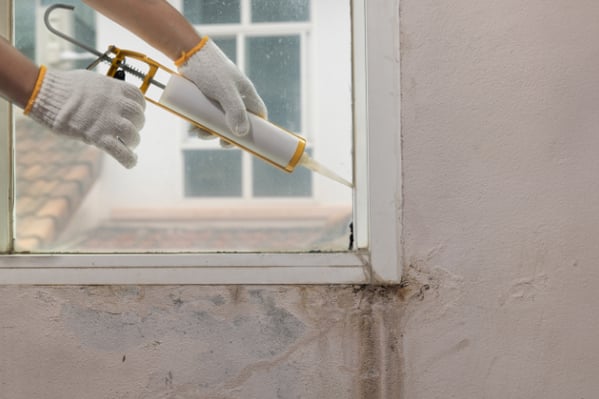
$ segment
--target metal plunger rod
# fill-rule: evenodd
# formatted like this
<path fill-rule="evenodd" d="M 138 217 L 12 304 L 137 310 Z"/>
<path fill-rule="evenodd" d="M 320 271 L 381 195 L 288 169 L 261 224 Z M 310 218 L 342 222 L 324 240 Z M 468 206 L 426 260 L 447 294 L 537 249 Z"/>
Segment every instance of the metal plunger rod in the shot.
<path fill-rule="evenodd" d="M 153 84 L 162 89 L 166 88 L 164 84 L 153 79 L 153 73 L 148 80 L 148 75 L 126 64 L 124 60 L 125 56 L 130 56 L 136 58 L 134 53 L 117 49 L 113 46 L 107 51 L 103 53 L 92 47 L 64 33 L 53 27 L 50 21 L 50 14 L 56 9 L 65 9 L 70 11 L 74 11 L 74 6 L 60 3 L 58 3 L 48 7 L 44 14 L 44 23 L 49 31 L 67 41 L 85 50 L 98 57 L 87 69 L 90 69 L 102 61 L 113 64 L 114 59 L 107 54 L 114 54 L 119 57 L 122 52 L 124 56 L 120 59 L 115 60 L 118 64 L 114 65 L 139 78 L 145 82 Z M 153 68 L 151 72 L 155 73 L 157 69 Z M 141 60 L 149 64 L 148 60 L 144 59 Z"/>

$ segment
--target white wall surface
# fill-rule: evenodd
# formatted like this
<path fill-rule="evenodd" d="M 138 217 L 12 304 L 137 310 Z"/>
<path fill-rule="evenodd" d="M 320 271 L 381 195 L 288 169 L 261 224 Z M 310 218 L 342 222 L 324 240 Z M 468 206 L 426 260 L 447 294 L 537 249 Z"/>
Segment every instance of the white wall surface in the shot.
<path fill-rule="evenodd" d="M 596 398 L 599 392 L 599 334 L 599 267 L 599 72 L 599 2 L 586 0 L 560 1 L 401 0 L 402 78 L 405 261 L 409 279 L 418 287 L 402 321 L 404 358 L 402 398 Z"/>

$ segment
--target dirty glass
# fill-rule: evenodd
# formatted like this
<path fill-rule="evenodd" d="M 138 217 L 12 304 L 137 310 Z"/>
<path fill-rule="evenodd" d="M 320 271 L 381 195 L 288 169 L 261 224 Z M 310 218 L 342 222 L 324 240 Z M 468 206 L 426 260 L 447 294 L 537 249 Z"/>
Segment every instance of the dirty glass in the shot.
<path fill-rule="evenodd" d="M 35 26 L 35 10 L 33 6 L 35 0 L 22 0 L 15 3 L 14 13 L 15 15 L 15 19 L 25 26 Z M 36 47 L 35 38 L 35 29 L 30 29 L 21 31 L 18 37 L 18 46 L 21 52 L 23 53 L 31 59 L 35 59 L 35 51 Z"/>
<path fill-rule="evenodd" d="M 252 22 L 278 22 L 301 21 L 308 21 L 309 17 L 309 0 L 251 0 L 252 4 Z"/>
<path fill-rule="evenodd" d="M 237 43 L 235 38 L 213 36 L 212 38 L 219 48 L 226 54 L 229 59 L 235 63 L 237 63 Z"/>
<path fill-rule="evenodd" d="M 238 197 L 242 195 L 241 160 L 241 154 L 240 150 L 216 150 L 188 150 L 184 151 L 185 175 L 185 196 L 190 197 Z"/>
<path fill-rule="evenodd" d="M 236 23 L 240 21 L 240 0 L 184 0 L 183 5 L 183 9 L 187 18 L 194 24 L 219 24 Z"/>
<path fill-rule="evenodd" d="M 95 22 L 95 15 L 93 10 L 88 7 L 79 7 L 82 1 L 74 0 L 60 0 L 59 3 L 72 6 L 77 7 L 77 11 L 66 27 L 69 33 L 82 42 L 89 45 L 94 46 L 96 41 Z M 68 59 L 68 62 L 75 68 L 86 68 L 94 58 L 83 49 L 76 47 L 72 47 L 69 54 L 63 54 L 63 58 Z M 32 2 L 35 3 L 35 0 L 25 0 L 14 3 L 19 3 L 21 8 L 24 8 L 24 13 L 31 14 L 34 7 L 31 6 Z M 42 6 L 47 6 L 58 3 L 56 0 L 42 0 Z M 31 29 L 30 34 L 35 34 L 37 29 Z"/>
<path fill-rule="evenodd" d="M 248 75 L 268 107 L 270 120 L 292 131 L 302 131 L 301 121 L 300 86 L 301 73 L 300 52 L 300 41 L 299 36 L 288 36 L 252 37 L 247 39 L 247 47 L 248 57 L 246 66 Z"/>
<path fill-rule="evenodd" d="M 138 165 L 127 171 L 110 157 L 94 147 L 54 134 L 15 110 L 15 252 L 52 253 L 101 253 L 275 251 L 346 251 L 353 208 L 351 190 L 299 166 L 293 173 L 283 172 L 244 151 L 222 148 L 217 140 L 199 140 L 189 132 L 189 123 L 161 108 L 149 103 L 146 110 L 146 122 L 138 149 Z M 350 181 L 352 176 L 351 39 L 349 4 L 345 1 L 224 1 L 180 1 L 184 14 L 204 34 L 210 35 L 227 56 L 250 78 L 267 105 L 271 121 L 308 139 L 307 153 Z M 91 60 L 90 55 L 48 32 L 41 21 L 47 1 L 15 0 L 15 44 L 31 59 L 52 69 L 70 70 L 86 66 Z M 99 17 L 82 2 L 75 2 L 75 12 L 55 11 L 52 24 L 96 49 L 105 49 L 110 44 L 137 51 L 151 51 L 136 36 L 117 31 L 113 22 Z M 332 29 L 338 34 L 325 36 Z"/>
<path fill-rule="evenodd" d="M 312 196 L 312 174 L 306 169 L 300 168 L 291 175 L 287 173 L 271 167 L 257 159 L 252 159 L 253 175 L 253 195 L 257 197 L 287 197 L 291 198 L 308 197 Z M 308 149 L 307 153 L 312 153 Z"/>

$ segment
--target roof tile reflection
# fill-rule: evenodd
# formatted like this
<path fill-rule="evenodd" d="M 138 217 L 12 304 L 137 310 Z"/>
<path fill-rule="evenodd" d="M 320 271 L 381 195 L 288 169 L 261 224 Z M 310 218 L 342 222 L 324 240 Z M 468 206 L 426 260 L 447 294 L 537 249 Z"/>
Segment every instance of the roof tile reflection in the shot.
<path fill-rule="evenodd" d="M 102 154 L 98 149 L 80 142 L 54 134 L 28 118 L 18 118 L 15 127 L 15 151 L 16 177 L 15 188 L 16 234 L 15 249 L 19 251 L 29 251 L 41 249 L 57 237 L 73 215 L 98 177 L 101 168 Z"/>

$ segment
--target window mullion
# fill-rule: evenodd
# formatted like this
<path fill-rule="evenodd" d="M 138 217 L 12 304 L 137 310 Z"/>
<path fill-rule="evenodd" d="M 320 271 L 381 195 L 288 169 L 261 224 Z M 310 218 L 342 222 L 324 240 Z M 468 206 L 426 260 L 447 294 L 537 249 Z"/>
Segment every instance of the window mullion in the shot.
<path fill-rule="evenodd" d="M 242 198 L 247 199 L 251 199 L 253 196 L 253 173 L 252 160 L 250 156 L 247 152 L 242 152 Z M 245 73 L 246 67 L 246 60 L 245 56 L 246 52 L 246 36 L 242 31 L 244 30 L 240 28 L 238 34 L 236 35 L 237 45 L 236 47 L 237 51 L 237 65 L 240 70 Z M 241 5 L 242 9 L 241 16 L 241 25 L 247 24 L 243 21 L 249 21 L 249 17 L 247 16 L 249 8 L 246 1 L 243 0 Z"/>
<path fill-rule="evenodd" d="M 0 209 L 1 219 L 7 222 L 0 223 L 0 247 L 3 252 L 11 252 L 14 234 L 13 214 L 12 210 L 14 203 L 14 187 L 12 175 L 13 171 L 12 163 L 13 159 L 12 142 L 11 137 L 12 113 L 10 103 L 0 99 L 0 151 L 3 153 L 0 156 L 0 184 L 2 195 L 0 199 Z"/>
<path fill-rule="evenodd" d="M 240 6 L 241 8 L 241 24 L 242 26 L 251 24 L 251 6 L 250 1 L 252 0 L 241 0 Z"/>
<path fill-rule="evenodd" d="M 300 82 L 301 86 L 300 93 L 300 101 L 302 113 L 301 118 L 301 126 L 299 134 L 301 134 L 309 140 L 313 139 L 312 131 L 309 128 L 309 116 L 310 110 L 308 102 L 309 94 L 308 90 L 309 78 L 309 72 L 310 58 L 308 54 L 307 43 L 308 32 L 303 32 L 299 34 L 300 40 Z"/>
<path fill-rule="evenodd" d="M 251 156 L 246 152 L 242 152 L 242 198 L 247 199 L 253 199 L 253 169 Z"/>
<path fill-rule="evenodd" d="M 13 172 L 12 126 L 12 108 L 9 102 L 0 99 L 0 150 L 3 154 L 0 154 L 0 190 L 2 194 L 0 197 L 0 218 L 6 222 L 0 224 L 0 247 L 2 251 L 7 252 L 12 250 L 14 231 L 13 214 L 12 210 L 14 203 L 14 187 L 12 174 Z M 6 0 L 0 0 L 0 35 L 12 42 L 12 1 Z"/>
<path fill-rule="evenodd" d="M 369 206 L 367 165 L 368 159 L 368 150 L 367 81 L 366 76 L 367 72 L 366 45 L 366 29 L 365 0 L 352 0 L 352 45 L 353 49 L 352 54 L 353 61 L 352 65 L 353 83 L 353 106 L 354 152 L 353 156 L 354 168 L 353 182 L 355 186 L 354 195 L 354 235 L 356 248 L 369 248 L 369 221 L 368 216 Z"/>

